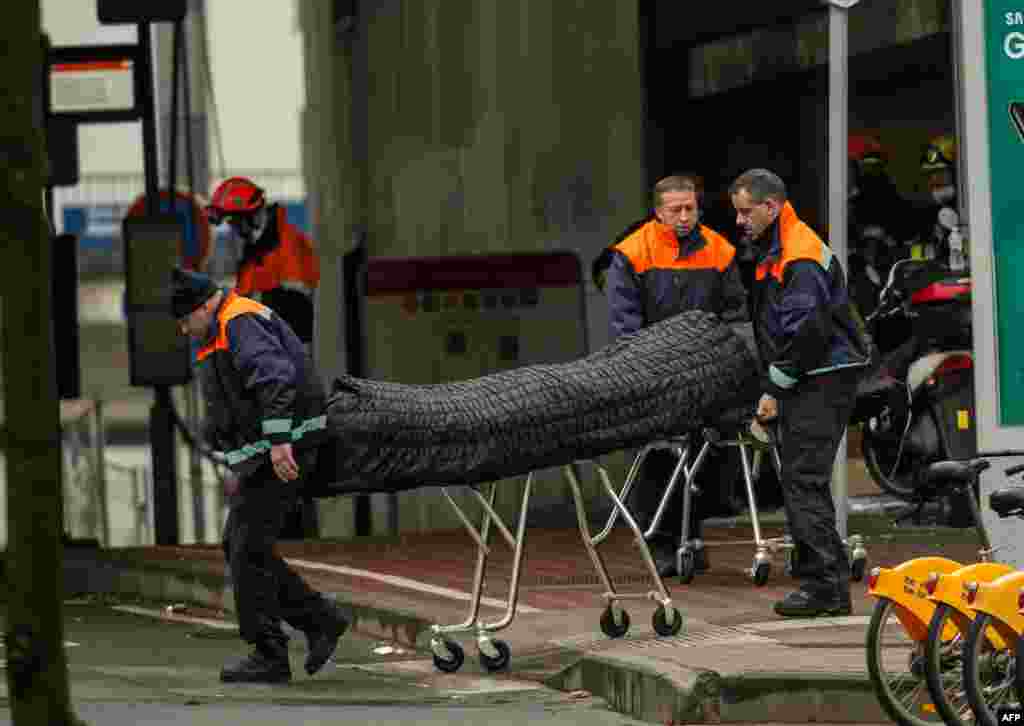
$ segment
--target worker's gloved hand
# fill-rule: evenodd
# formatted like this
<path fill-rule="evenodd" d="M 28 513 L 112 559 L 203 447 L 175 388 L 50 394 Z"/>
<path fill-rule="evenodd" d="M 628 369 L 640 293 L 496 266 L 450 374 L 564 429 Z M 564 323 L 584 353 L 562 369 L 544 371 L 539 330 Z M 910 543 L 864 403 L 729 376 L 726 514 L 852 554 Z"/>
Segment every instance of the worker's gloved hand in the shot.
<path fill-rule="evenodd" d="M 756 439 L 762 443 L 767 444 L 771 442 L 771 434 L 769 429 L 778 417 L 778 404 L 776 399 L 768 394 L 763 394 L 758 403 L 754 418 L 751 422 L 750 427 L 750 433 Z"/>
<path fill-rule="evenodd" d="M 758 421 L 762 423 L 766 423 L 772 421 L 778 417 L 778 402 L 774 397 L 768 394 L 763 394 L 759 400 L 755 416 Z"/>

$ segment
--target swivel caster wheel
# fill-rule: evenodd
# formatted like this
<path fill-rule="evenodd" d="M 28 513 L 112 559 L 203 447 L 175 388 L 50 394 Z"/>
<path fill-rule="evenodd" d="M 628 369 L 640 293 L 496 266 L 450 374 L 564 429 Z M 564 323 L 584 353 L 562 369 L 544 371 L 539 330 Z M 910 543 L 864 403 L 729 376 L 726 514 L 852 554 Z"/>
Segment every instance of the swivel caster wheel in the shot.
<path fill-rule="evenodd" d="M 465 654 L 463 649 L 458 643 L 448 640 L 443 641 L 444 648 L 447 649 L 451 656 L 450 658 L 445 658 L 439 655 L 435 652 L 433 655 L 433 661 L 436 668 L 441 671 L 447 673 L 453 673 L 459 670 L 463 664 L 465 659 Z"/>
<path fill-rule="evenodd" d="M 683 616 L 676 608 L 672 607 L 673 617 L 671 624 L 667 621 L 667 614 L 665 606 L 659 604 L 658 608 L 654 612 L 652 618 L 652 624 L 653 628 L 658 635 L 664 637 L 677 635 L 683 628 Z"/>
<path fill-rule="evenodd" d="M 688 584 L 693 581 L 696 571 L 696 554 L 692 551 L 687 551 L 682 554 L 679 569 L 679 579 L 682 584 Z"/>
<path fill-rule="evenodd" d="M 854 582 L 861 582 L 864 578 L 866 570 L 867 557 L 855 558 L 851 564 L 851 572 L 850 579 Z"/>
<path fill-rule="evenodd" d="M 618 638 L 623 636 L 627 633 L 630 626 L 630 619 L 627 611 L 621 609 L 621 623 L 616 623 L 613 614 L 610 604 L 602 614 L 600 620 L 600 627 L 603 633 L 611 638 Z"/>
<path fill-rule="evenodd" d="M 492 640 L 491 643 L 498 652 L 497 657 L 492 657 L 488 655 L 481 650 L 479 653 L 479 659 L 482 667 L 489 672 L 494 672 L 504 670 L 509 666 L 511 655 L 510 649 L 506 642 L 499 640 Z"/>
<path fill-rule="evenodd" d="M 755 565 L 752 575 L 755 586 L 760 587 L 765 585 L 770 575 L 771 569 L 771 564 L 767 562 L 762 562 Z"/>

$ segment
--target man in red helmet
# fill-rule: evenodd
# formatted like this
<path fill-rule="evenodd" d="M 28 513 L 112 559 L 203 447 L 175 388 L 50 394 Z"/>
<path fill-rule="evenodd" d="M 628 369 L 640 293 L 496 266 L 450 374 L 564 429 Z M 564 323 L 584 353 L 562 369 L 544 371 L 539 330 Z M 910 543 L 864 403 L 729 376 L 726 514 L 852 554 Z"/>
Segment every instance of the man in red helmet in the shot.
<path fill-rule="evenodd" d="M 289 324 L 302 342 L 308 346 L 313 338 L 314 317 L 313 294 L 319 283 L 319 263 L 313 241 L 294 225 L 287 221 L 284 208 L 277 204 L 267 205 L 264 190 L 245 177 L 232 177 L 222 182 L 214 191 L 208 210 L 210 221 L 214 224 L 228 223 L 245 244 L 239 262 L 235 289 L 239 295 L 257 299 L 272 309 Z"/>
<path fill-rule="evenodd" d="M 227 222 L 245 244 L 238 265 L 235 291 L 238 295 L 262 302 L 284 320 L 309 351 L 314 329 L 314 312 L 313 293 L 319 282 L 319 263 L 313 241 L 297 227 L 287 221 L 285 209 L 278 204 L 267 205 L 264 190 L 245 177 L 230 177 L 218 186 L 207 209 L 210 222 L 216 226 Z M 287 512 L 281 535 L 283 539 L 298 539 L 317 536 L 319 528 L 316 504 L 311 496 L 305 495 L 294 501 L 294 508 Z"/>

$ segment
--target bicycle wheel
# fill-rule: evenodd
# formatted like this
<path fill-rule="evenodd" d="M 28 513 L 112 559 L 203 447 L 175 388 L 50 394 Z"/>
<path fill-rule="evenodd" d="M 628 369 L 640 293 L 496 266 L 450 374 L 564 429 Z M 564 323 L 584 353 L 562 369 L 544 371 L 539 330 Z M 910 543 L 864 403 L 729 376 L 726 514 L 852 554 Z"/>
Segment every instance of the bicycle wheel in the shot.
<path fill-rule="evenodd" d="M 930 622 L 928 637 L 925 646 L 925 669 L 927 686 L 934 704 L 940 715 L 948 726 L 968 726 L 974 723 L 974 716 L 963 686 L 962 654 L 966 638 L 965 634 L 957 630 L 954 638 L 943 641 L 942 636 L 943 630 L 949 626 L 956 628 L 952 616 L 955 610 L 946 603 L 939 603 Z"/>
<path fill-rule="evenodd" d="M 896 616 L 896 604 L 888 598 L 879 598 L 872 615 L 867 634 L 866 645 L 868 670 L 873 687 L 882 707 L 892 719 L 903 726 L 919 726 L 942 723 L 942 718 L 932 701 L 927 687 L 924 664 L 924 643 L 915 641 L 909 636 Z"/>
<path fill-rule="evenodd" d="M 976 723 L 986 726 L 998 726 L 995 710 L 1001 704 L 1016 703 L 1015 682 L 1015 661 L 1013 649 L 995 649 L 987 636 L 996 632 L 991 625 L 993 618 L 990 614 L 978 612 L 971 626 L 963 650 L 963 683 Z"/>

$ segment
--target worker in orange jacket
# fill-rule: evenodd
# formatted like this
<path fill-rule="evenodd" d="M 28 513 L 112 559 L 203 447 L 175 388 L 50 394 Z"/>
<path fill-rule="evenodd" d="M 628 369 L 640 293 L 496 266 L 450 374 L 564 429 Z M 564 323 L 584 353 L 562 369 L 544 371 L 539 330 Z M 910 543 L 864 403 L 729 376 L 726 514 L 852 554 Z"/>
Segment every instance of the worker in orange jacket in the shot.
<path fill-rule="evenodd" d="M 218 225 L 226 221 L 245 244 L 239 261 L 235 290 L 240 295 L 258 300 L 272 309 L 290 326 L 302 342 L 308 346 L 313 339 L 314 319 L 313 293 L 320 281 L 319 262 L 313 241 L 297 227 L 287 221 L 285 209 L 278 204 L 267 205 L 265 191 L 246 177 L 232 177 L 222 182 L 214 191 L 208 212 L 211 223 Z"/>
<path fill-rule="evenodd" d="M 232 177 L 222 182 L 215 190 L 207 210 L 210 221 L 214 226 L 227 222 L 245 244 L 239 261 L 234 292 L 238 295 L 259 301 L 275 312 L 291 329 L 310 353 L 314 327 L 314 306 L 313 295 L 320 278 L 319 262 L 313 241 L 297 227 L 287 221 L 285 209 L 278 204 L 267 205 L 265 191 L 246 177 Z M 318 536 L 319 520 L 315 500 L 306 491 L 295 502 L 294 508 L 286 513 L 281 535 L 284 540 Z"/>

